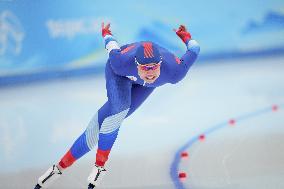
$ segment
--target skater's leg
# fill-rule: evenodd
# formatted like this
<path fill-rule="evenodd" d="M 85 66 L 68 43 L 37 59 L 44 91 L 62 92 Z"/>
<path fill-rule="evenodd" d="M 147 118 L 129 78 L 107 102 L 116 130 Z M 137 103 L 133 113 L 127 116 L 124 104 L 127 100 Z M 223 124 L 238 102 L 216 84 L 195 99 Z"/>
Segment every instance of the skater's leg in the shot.
<path fill-rule="evenodd" d="M 67 152 L 61 159 L 59 163 L 59 168 L 60 166 L 61 171 L 66 168 L 72 165 L 73 163 L 84 155 L 92 149 L 97 143 L 99 130 L 98 113 L 96 113 L 89 123 L 88 127 L 86 129 L 77 139 L 71 147 Z M 103 105 L 103 107 L 101 109 L 105 107 Z"/>
<path fill-rule="evenodd" d="M 122 122 L 125 118 L 129 110 L 131 102 L 131 93 L 132 81 L 125 77 L 115 75 L 107 64 L 106 71 L 106 86 L 107 90 L 108 102 L 98 112 L 99 131 L 99 135 L 98 148 L 96 156 L 96 163 L 91 173 L 88 178 L 89 184 L 97 186 L 102 178 L 106 171 L 103 167 L 108 158 L 110 151 L 117 136 L 119 128 Z"/>
<path fill-rule="evenodd" d="M 107 146 L 114 139 L 107 139 L 109 138 L 116 137 L 114 133 L 118 131 L 119 126 L 125 117 L 130 107 L 131 99 L 131 92 L 132 82 L 128 78 L 116 75 L 112 71 L 109 64 L 107 64 L 106 69 L 106 79 L 107 87 L 108 101 L 104 105 L 93 118 L 87 128 L 81 136 L 76 140 L 72 146 L 57 165 L 54 165 L 43 174 L 38 181 L 38 186 L 42 187 L 41 186 L 45 187 L 56 179 L 61 175 L 63 170 L 71 165 L 78 159 L 91 150 L 97 143 L 100 128 L 101 129 L 102 141 L 105 141 L 100 144 L 108 143 Z M 106 152 L 102 150 L 99 154 L 103 154 L 103 157 L 105 157 Z M 102 173 L 104 169 L 100 168 L 99 169 Z"/>
<path fill-rule="evenodd" d="M 103 176 L 106 172 L 104 165 L 108 158 L 111 149 L 116 139 L 118 133 L 119 127 L 123 119 L 132 114 L 146 99 L 149 95 L 153 92 L 154 88 L 150 88 L 144 87 L 140 85 L 132 85 L 131 92 L 131 104 L 127 111 L 120 111 L 120 113 L 114 114 L 106 119 L 100 123 L 101 127 L 100 131 L 99 142 L 96 158 L 96 165 L 94 166 L 92 171 L 88 178 L 89 184 L 88 189 L 93 189 L 101 180 Z M 107 113 L 102 110 L 101 113 L 103 114 Z"/>
<path fill-rule="evenodd" d="M 36 187 L 36 189 L 38 189 L 42 187 L 42 186 L 46 187 L 49 185 L 59 177 L 66 168 L 70 166 L 77 160 L 92 149 L 97 143 L 99 131 L 99 117 L 102 121 L 106 114 L 98 112 L 108 112 L 109 103 L 107 101 L 100 109 L 91 120 L 88 126 L 84 132 L 80 135 L 71 147 L 64 156 L 63 156 L 58 164 L 51 167 L 38 179 L 38 183 Z"/>
<path fill-rule="evenodd" d="M 104 128 L 108 128 L 107 130 L 112 127 L 104 127 L 105 123 L 110 122 L 112 122 L 110 118 L 107 122 L 106 119 L 104 121 L 101 125 L 99 140 L 98 144 L 99 142 L 96 158 L 96 165 L 94 166 L 92 171 L 88 178 L 89 183 L 89 189 L 93 188 L 99 183 L 103 176 L 106 172 L 104 165 L 108 159 L 109 154 L 112 147 L 116 139 L 118 133 L 119 127 L 123 119 L 133 113 L 145 100 L 149 95 L 153 92 L 154 88 L 150 88 L 144 87 L 140 85 L 132 85 L 131 92 L 131 102 L 129 110 L 119 114 L 113 114 L 117 117 L 121 117 L 118 119 L 113 119 L 113 121 L 116 120 L 116 121 L 121 120 L 119 124 L 114 124 L 118 128 L 113 131 L 114 132 L 109 132 L 103 133 Z"/>
<path fill-rule="evenodd" d="M 100 129 L 97 154 L 96 157 L 96 164 L 99 166 L 104 166 L 104 164 L 107 160 L 111 149 L 117 137 L 120 125 L 125 118 L 130 108 L 131 102 L 131 95 L 132 81 L 125 77 L 121 77 L 114 74 L 112 70 L 107 67 L 106 70 L 106 86 L 107 90 L 108 102 L 105 106 L 106 108 L 99 110 L 99 114 L 104 119 L 99 119 Z"/>
<path fill-rule="evenodd" d="M 74 143 L 70 149 L 62 158 L 58 164 L 51 167 L 38 179 L 38 184 L 36 185 L 36 189 L 38 189 L 42 187 L 47 187 L 53 182 L 59 178 L 62 173 L 64 169 L 70 166 L 78 159 L 91 150 L 97 143 L 98 136 L 99 132 L 99 128 L 98 113 L 96 113 L 96 114 L 92 119 L 89 124 L 86 130 L 81 135 Z M 106 106 L 107 102 L 100 110 L 102 110 L 106 108 Z"/>
<path fill-rule="evenodd" d="M 150 88 L 144 87 L 140 85 L 132 85 L 131 92 L 131 99 L 130 108 L 126 109 L 125 108 L 120 105 L 124 104 L 128 104 L 128 99 L 121 102 L 109 103 L 109 109 L 117 108 L 118 107 L 122 107 L 122 108 L 117 109 L 107 118 L 100 123 L 101 127 L 99 137 L 98 148 L 96 158 L 96 164 L 93 168 L 92 172 L 88 178 L 89 183 L 89 188 L 92 188 L 98 184 L 106 172 L 104 165 L 108 159 L 109 154 L 112 147 L 116 139 L 118 132 L 120 126 L 123 119 L 124 119 L 135 111 L 145 100 L 149 95 L 153 92 L 154 88 Z M 108 94 L 109 102 L 115 102 L 112 100 L 120 99 L 122 98 L 117 98 L 113 99 L 111 98 L 112 94 Z M 112 111 L 103 112 L 108 109 L 102 109 L 99 113 L 105 114 Z M 116 104 L 117 106 L 112 108 L 113 104 Z M 118 95 L 119 93 L 114 94 Z M 129 97 L 126 98 L 129 99 Z"/>
<path fill-rule="evenodd" d="M 99 138 L 98 147 L 96 158 L 96 164 L 100 166 L 104 166 L 105 163 L 108 159 L 109 154 L 114 143 L 117 137 L 120 125 L 123 120 L 124 119 L 130 115 L 144 102 L 149 95 L 153 92 L 154 88 L 145 87 L 137 84 L 133 85 L 132 84 L 131 93 L 131 101 L 130 108 L 120 112 L 120 113 L 112 115 L 109 120 L 105 120 L 105 125 L 103 122 L 102 127 L 100 130 Z M 112 122 L 113 126 L 111 128 L 108 124 L 108 122 Z"/>
<path fill-rule="evenodd" d="M 132 83 L 129 79 L 124 77 L 118 76 L 114 74 L 110 67 L 109 63 L 107 63 L 106 68 L 106 82 L 108 101 L 100 108 L 98 112 L 93 118 L 84 132 L 74 143 L 70 149 L 63 157 L 59 163 L 59 166 L 64 169 L 70 166 L 77 160 L 92 149 L 97 143 L 99 135 L 99 131 L 101 128 L 101 132 L 100 136 L 104 142 L 103 144 L 107 143 L 111 145 L 109 141 L 112 141 L 114 137 L 115 139 L 117 134 L 117 130 L 128 111 L 129 110 L 131 97 L 130 95 Z M 104 154 L 108 152 L 103 151 L 99 154 Z"/>

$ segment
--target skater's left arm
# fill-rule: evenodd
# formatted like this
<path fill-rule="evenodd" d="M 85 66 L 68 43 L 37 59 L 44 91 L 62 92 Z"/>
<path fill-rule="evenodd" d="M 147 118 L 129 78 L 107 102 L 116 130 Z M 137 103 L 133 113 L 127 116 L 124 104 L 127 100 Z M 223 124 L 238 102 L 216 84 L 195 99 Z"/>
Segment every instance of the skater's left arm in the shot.
<path fill-rule="evenodd" d="M 189 33 L 184 25 L 180 25 L 179 29 L 178 30 L 174 30 L 178 36 L 179 36 L 186 46 L 187 50 L 185 54 L 179 60 L 177 57 L 177 61 L 179 65 L 176 68 L 173 77 L 173 81 L 170 83 L 176 83 L 183 79 L 187 73 L 189 69 L 198 57 L 200 51 L 200 47 L 196 40 L 192 39 L 191 34 Z"/>

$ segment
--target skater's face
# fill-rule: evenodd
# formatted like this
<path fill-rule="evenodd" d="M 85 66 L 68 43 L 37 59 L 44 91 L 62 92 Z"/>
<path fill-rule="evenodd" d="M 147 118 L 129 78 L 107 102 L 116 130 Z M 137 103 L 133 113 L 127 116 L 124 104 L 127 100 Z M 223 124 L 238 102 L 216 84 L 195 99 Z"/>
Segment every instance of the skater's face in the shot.
<path fill-rule="evenodd" d="M 143 80 L 147 83 L 151 83 L 155 82 L 155 81 L 160 75 L 160 69 L 161 63 L 152 63 L 143 65 L 140 64 L 137 66 L 138 70 L 138 74 L 142 80 Z"/>

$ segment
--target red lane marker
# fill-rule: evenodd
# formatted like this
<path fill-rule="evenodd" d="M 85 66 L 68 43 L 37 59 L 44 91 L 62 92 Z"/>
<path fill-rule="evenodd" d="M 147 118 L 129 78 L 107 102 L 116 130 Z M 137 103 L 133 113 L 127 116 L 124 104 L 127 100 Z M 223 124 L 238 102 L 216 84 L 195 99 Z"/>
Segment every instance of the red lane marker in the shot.
<path fill-rule="evenodd" d="M 235 125 L 236 121 L 235 119 L 234 119 L 230 119 L 228 123 L 230 123 L 228 124 L 232 126 Z"/>
<path fill-rule="evenodd" d="M 181 181 L 185 181 L 186 180 L 187 174 L 184 172 L 180 172 L 179 174 L 179 178 Z"/>
<path fill-rule="evenodd" d="M 202 133 L 199 137 L 199 138 L 200 141 L 204 141 L 205 139 L 205 135 L 203 134 Z"/>
<path fill-rule="evenodd" d="M 182 152 L 181 154 L 181 158 L 188 158 L 188 156 L 189 156 L 187 152 Z"/>
<path fill-rule="evenodd" d="M 272 111 L 274 111 L 274 112 L 278 110 L 280 108 L 276 105 L 273 105 L 272 107 Z"/>

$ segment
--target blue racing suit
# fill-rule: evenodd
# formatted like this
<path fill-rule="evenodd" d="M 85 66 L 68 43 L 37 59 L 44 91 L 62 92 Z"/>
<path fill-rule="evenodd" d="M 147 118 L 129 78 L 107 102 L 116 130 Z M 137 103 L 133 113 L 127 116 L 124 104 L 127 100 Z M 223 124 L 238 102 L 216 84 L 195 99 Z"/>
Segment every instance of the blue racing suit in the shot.
<path fill-rule="evenodd" d="M 116 41 L 110 34 L 105 37 L 105 46 L 109 54 L 105 69 L 105 74 L 107 94 L 108 100 L 98 111 L 92 119 L 86 129 L 74 143 L 68 152 L 64 156 L 59 163 L 62 168 L 69 167 L 75 161 L 91 150 L 98 144 L 96 159 L 96 164 L 103 167 L 107 160 L 111 149 L 117 137 L 120 126 L 124 119 L 132 114 L 146 99 L 154 90 L 154 89 L 167 83 L 175 84 L 184 78 L 190 68 L 198 56 L 200 48 L 197 42 L 192 39 L 186 42 L 187 49 L 185 54 L 180 59 L 166 49 L 152 42 L 147 42 L 158 48 L 162 61 L 160 69 L 160 75 L 153 84 L 147 83 L 139 77 L 137 69 L 137 64 L 135 64 L 135 57 L 137 49 L 145 42 L 138 42 L 125 45 L 120 47 Z"/>

